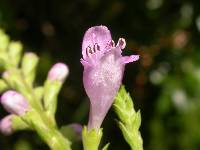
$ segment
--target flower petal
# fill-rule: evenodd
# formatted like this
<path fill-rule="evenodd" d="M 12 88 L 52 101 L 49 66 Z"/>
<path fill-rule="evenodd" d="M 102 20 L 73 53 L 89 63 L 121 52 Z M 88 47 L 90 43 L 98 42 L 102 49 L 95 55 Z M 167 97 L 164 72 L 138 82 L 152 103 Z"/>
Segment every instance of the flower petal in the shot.
<path fill-rule="evenodd" d="M 133 55 L 129 56 L 124 56 L 120 59 L 123 61 L 121 62 L 125 64 L 139 60 L 139 57 L 141 56 L 137 55 Z"/>
<path fill-rule="evenodd" d="M 109 42 L 113 40 L 112 39 L 110 32 L 106 26 L 102 26 L 103 25 L 99 26 L 95 26 L 88 29 L 85 34 L 83 40 L 82 47 L 82 51 L 83 59 L 86 59 L 88 54 L 87 50 L 89 50 L 89 53 L 93 53 L 94 50 L 104 51 Z M 99 45 L 98 49 L 96 48 L 98 44 L 98 47 Z"/>

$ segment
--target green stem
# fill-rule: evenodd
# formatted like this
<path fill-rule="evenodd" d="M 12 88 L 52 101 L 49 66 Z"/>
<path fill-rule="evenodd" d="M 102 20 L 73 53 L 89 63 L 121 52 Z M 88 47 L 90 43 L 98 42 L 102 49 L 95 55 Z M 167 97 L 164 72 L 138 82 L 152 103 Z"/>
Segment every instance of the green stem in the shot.
<path fill-rule="evenodd" d="M 32 86 L 29 85 L 21 75 L 21 82 L 23 83 L 26 88 L 27 92 L 29 96 L 32 100 L 32 102 L 35 104 L 33 104 L 37 109 L 42 111 L 43 109 L 41 103 L 39 103 L 39 100 L 37 100 Z"/>
<path fill-rule="evenodd" d="M 24 87 L 23 88 L 19 88 L 20 92 L 24 94 L 24 95 L 31 103 L 33 109 L 24 116 L 23 119 L 28 124 L 34 129 L 35 129 L 38 134 L 48 145 L 51 149 L 52 150 L 71 150 L 70 145 L 71 145 L 69 140 L 65 138 L 64 137 L 59 131 L 57 128 L 57 126 L 54 118 L 47 116 L 47 114 L 45 114 L 42 106 L 38 99 L 36 97 L 32 86 L 28 85 L 27 83 L 22 76 L 18 74 L 19 75 L 18 78 L 22 85 L 20 85 Z M 17 73 L 17 71 L 20 72 L 18 69 L 16 72 Z"/>
<path fill-rule="evenodd" d="M 42 128 L 38 127 L 37 126 L 37 131 L 40 136 L 48 145 L 51 149 L 52 150 L 71 150 L 70 146 L 70 142 L 62 136 L 60 132 L 56 129 L 49 128 L 44 126 Z M 44 128 L 45 127 L 45 130 L 43 130 Z"/>
<path fill-rule="evenodd" d="M 24 117 L 23 115 L 23 120 L 24 120 L 29 124 L 31 124 L 34 129 L 35 129 L 38 134 L 48 145 L 51 149 L 52 150 L 71 150 L 70 145 L 71 145 L 70 141 L 63 136 L 58 130 L 57 128 L 52 125 L 52 124 L 48 122 L 46 116 L 37 112 L 36 110 L 31 110 L 33 111 L 27 112 L 27 113 Z"/>

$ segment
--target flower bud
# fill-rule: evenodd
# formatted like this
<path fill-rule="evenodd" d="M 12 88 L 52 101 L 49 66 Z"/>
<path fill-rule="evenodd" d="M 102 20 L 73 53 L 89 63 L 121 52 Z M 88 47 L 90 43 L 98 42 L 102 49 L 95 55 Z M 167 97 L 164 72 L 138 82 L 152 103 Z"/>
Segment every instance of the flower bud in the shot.
<path fill-rule="evenodd" d="M 44 102 L 44 107 L 46 111 L 46 113 L 50 116 L 54 116 L 57 108 L 57 98 L 60 90 L 66 77 L 68 76 L 69 72 L 68 66 L 63 63 L 57 63 L 53 65 L 48 74 L 48 76 L 44 86 L 44 96 L 43 100 Z"/>
<path fill-rule="evenodd" d="M 69 72 L 68 66 L 63 63 L 57 63 L 55 64 L 54 64 L 52 68 L 50 70 L 48 74 L 48 79 L 53 81 L 55 80 L 60 81 L 64 81 L 67 76 L 68 76 Z"/>
<path fill-rule="evenodd" d="M 6 110 L 11 113 L 18 115 L 22 115 L 27 111 L 30 109 L 29 105 L 25 98 L 20 94 L 14 91 L 11 90 L 6 92 L 2 95 L 1 99 L 1 103 Z"/>
<path fill-rule="evenodd" d="M 12 125 L 12 116 L 14 115 L 9 115 L 5 117 L 0 121 L 0 129 L 1 133 L 3 133 L 5 135 L 9 135 L 13 132 Z"/>
<path fill-rule="evenodd" d="M 0 51 L 3 52 L 1 51 L 6 51 L 8 45 L 10 40 L 8 36 L 6 34 L 1 28 L 0 31 L 0 44 L 1 42 L 0 47 Z"/>
<path fill-rule="evenodd" d="M 1 92 L 7 89 L 8 87 L 8 86 L 4 80 L 0 79 L 0 92 Z"/>
<path fill-rule="evenodd" d="M 73 123 L 69 125 L 73 131 L 74 131 L 77 136 L 77 137 L 81 138 L 82 132 L 82 126 L 80 124 L 76 123 Z"/>
<path fill-rule="evenodd" d="M 24 75 L 27 82 L 32 85 L 33 82 L 35 78 L 36 72 L 36 68 L 39 61 L 39 59 L 37 55 L 33 53 L 29 52 L 30 53 L 25 53 L 22 60 L 22 71 Z"/>
<path fill-rule="evenodd" d="M 67 136 L 68 137 L 70 141 L 80 141 L 82 137 L 82 125 L 81 125 L 77 123 L 74 123 L 64 126 L 61 127 L 60 130 L 62 134 Z"/>
<path fill-rule="evenodd" d="M 10 42 L 9 46 L 8 47 L 8 53 L 11 64 L 15 66 L 18 66 L 19 62 L 20 62 L 21 54 L 23 48 L 21 43 L 19 42 Z"/>

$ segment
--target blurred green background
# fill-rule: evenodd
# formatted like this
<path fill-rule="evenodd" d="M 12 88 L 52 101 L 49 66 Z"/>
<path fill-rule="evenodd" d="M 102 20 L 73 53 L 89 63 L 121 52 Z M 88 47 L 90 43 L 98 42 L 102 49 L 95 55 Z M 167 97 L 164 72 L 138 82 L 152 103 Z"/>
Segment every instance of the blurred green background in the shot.
<path fill-rule="evenodd" d="M 38 54 L 41 59 L 38 69 L 37 84 L 42 84 L 51 65 L 59 61 L 64 62 L 69 65 L 70 70 L 70 74 L 64 85 L 60 94 L 57 115 L 57 121 L 60 126 L 76 122 L 83 124 L 87 124 L 88 112 L 88 100 L 83 88 L 82 79 L 82 74 L 83 68 L 80 63 L 81 53 L 81 45 L 84 32 L 91 26 L 102 24 L 108 26 L 112 33 L 113 38 L 117 43 L 118 37 L 124 37 L 127 42 L 127 46 L 123 53 L 126 54 L 140 54 L 141 58 L 138 63 L 127 64 L 123 82 L 134 100 L 136 110 L 141 109 L 142 117 L 142 122 L 141 131 L 144 142 L 144 150 L 200 150 L 200 43 L 200 1 L 196 0 L 98 0 L 22 0 L 18 1 L 14 0 L 0 0 L 0 27 L 4 28 L 13 40 L 20 40 L 24 45 L 24 51 L 32 51 Z M 14 133 L 12 136 L 0 135 L 0 150 L 46 150 L 48 148 L 35 133 L 28 131 Z M 102 145 L 111 141 L 110 150 L 116 150 L 129 149 L 115 121 L 116 116 L 111 109 L 103 124 L 104 130 L 104 134 Z M 73 149 L 81 149 L 81 141 L 76 141 L 73 145 Z M 0 119 L 7 114 L 0 105 Z"/>

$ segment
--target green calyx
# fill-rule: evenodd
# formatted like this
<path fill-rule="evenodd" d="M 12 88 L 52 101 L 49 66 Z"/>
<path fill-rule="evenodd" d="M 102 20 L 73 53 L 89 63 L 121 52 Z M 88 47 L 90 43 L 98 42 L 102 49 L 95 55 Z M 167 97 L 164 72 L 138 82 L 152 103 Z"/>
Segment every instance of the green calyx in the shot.
<path fill-rule="evenodd" d="M 82 138 L 84 150 L 98 150 L 99 145 L 103 134 L 102 129 L 103 128 L 97 129 L 99 130 L 95 129 L 92 129 L 88 130 L 86 126 L 84 126 L 82 132 Z"/>

